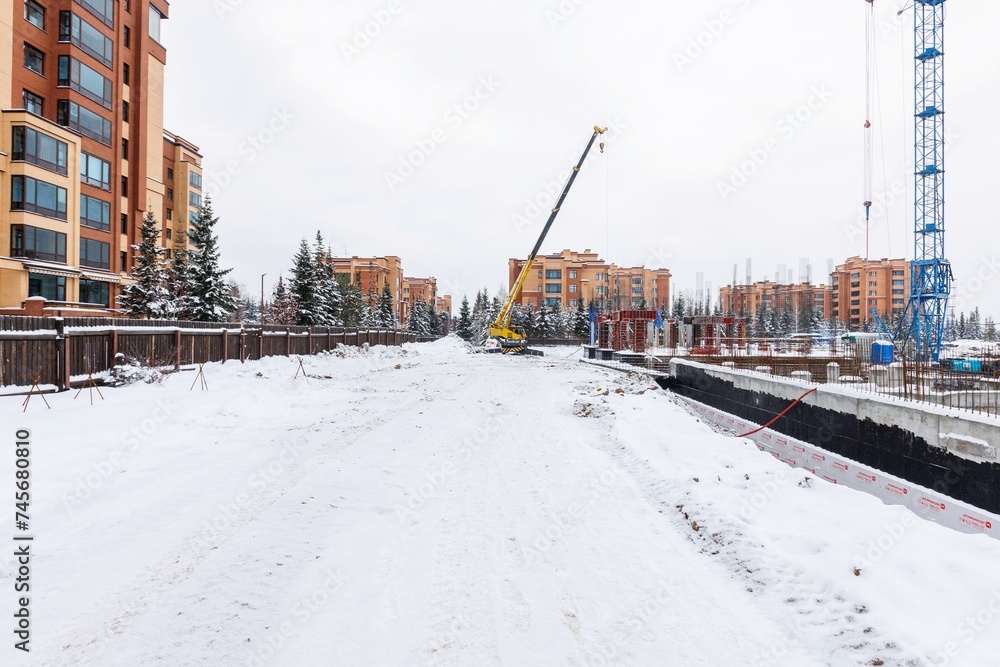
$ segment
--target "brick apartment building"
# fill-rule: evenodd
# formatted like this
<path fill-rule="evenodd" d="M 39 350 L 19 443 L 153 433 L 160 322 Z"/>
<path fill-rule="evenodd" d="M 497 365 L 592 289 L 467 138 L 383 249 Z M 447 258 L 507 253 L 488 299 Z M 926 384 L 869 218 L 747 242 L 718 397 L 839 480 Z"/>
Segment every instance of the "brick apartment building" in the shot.
<path fill-rule="evenodd" d="M 163 130 L 166 53 L 159 31 L 170 10 L 166 0 L 21 0 L 0 6 L 0 99 L 5 100 L 0 115 L 0 307 L 17 312 L 29 296 L 42 296 L 58 307 L 96 311 L 112 307 L 133 261 L 130 245 L 139 242 L 139 226 L 147 209 L 155 212 L 164 228 L 161 242 L 169 248 L 186 243 L 186 223 L 201 195 L 200 156 L 194 146 Z"/>
<path fill-rule="evenodd" d="M 349 276 L 352 282 L 359 287 L 369 302 L 370 308 L 374 306 L 385 285 L 389 286 L 399 323 L 405 323 L 415 300 L 422 300 L 442 310 L 442 297 L 450 315 L 451 309 L 451 296 L 438 297 L 436 277 L 425 278 L 409 277 L 404 275 L 402 261 L 399 256 L 365 257 L 335 257 L 330 259 L 335 274 Z"/>
<path fill-rule="evenodd" d="M 638 307 L 644 299 L 649 308 L 669 301 L 671 273 L 666 269 L 648 269 L 643 267 L 623 268 L 606 262 L 588 248 L 582 252 L 564 250 L 559 254 L 537 256 L 517 302 L 537 309 L 542 304 L 550 308 L 558 304 L 564 309 L 575 309 L 581 300 L 586 305 L 592 300 L 603 311 Z M 513 288 L 515 282 L 527 260 L 511 258 L 509 262 L 509 288 Z"/>
<path fill-rule="evenodd" d="M 899 316 L 905 310 L 910 288 L 909 262 L 904 259 L 865 260 L 859 257 L 852 257 L 836 267 L 830 277 L 830 285 L 786 284 L 763 281 L 749 285 L 727 286 L 720 289 L 721 306 L 725 312 L 754 314 L 760 307 L 767 309 L 782 309 L 787 305 L 797 310 L 803 302 L 812 302 L 814 311 L 825 319 L 836 318 L 852 328 L 861 328 L 872 319 L 872 309 L 884 316 Z"/>
<path fill-rule="evenodd" d="M 910 289 L 910 277 L 909 262 L 904 259 L 893 259 L 865 260 L 859 257 L 852 257 L 836 267 L 831 277 L 832 295 L 832 315 L 848 324 L 852 328 L 862 326 L 872 319 L 871 313 L 873 309 L 881 315 L 899 316 L 905 311 Z"/>
<path fill-rule="evenodd" d="M 720 304 L 724 313 L 746 314 L 751 315 L 761 308 L 781 310 L 787 306 L 798 312 L 804 304 L 811 303 L 814 313 L 827 320 L 832 312 L 833 290 L 827 285 L 815 285 L 805 282 L 797 284 L 782 284 L 764 280 L 749 285 L 727 286 L 720 288 Z"/>

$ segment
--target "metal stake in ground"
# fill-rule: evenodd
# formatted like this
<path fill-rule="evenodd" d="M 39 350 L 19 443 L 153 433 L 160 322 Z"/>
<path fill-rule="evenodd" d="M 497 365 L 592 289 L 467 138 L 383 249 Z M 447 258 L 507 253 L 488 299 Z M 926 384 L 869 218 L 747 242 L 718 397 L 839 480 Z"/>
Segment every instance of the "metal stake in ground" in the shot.
<path fill-rule="evenodd" d="M 303 364 L 303 358 L 298 356 L 298 367 L 294 376 L 293 380 L 298 378 L 300 371 L 305 380 L 309 378 L 308 374 Z"/>
<path fill-rule="evenodd" d="M 40 378 L 40 374 L 35 376 L 34 376 L 32 384 L 28 394 L 23 403 L 24 408 L 23 412 L 26 412 L 30 399 L 36 390 L 45 403 L 47 408 L 51 410 L 51 408 L 46 399 L 39 386 Z"/>
<path fill-rule="evenodd" d="M 93 393 L 95 388 L 101 400 L 105 400 L 96 383 L 93 376 L 92 371 L 89 370 L 89 361 L 88 364 L 88 379 L 85 385 L 81 386 L 73 399 L 76 400 L 84 388 L 89 388 L 90 404 L 93 405 Z"/>
<path fill-rule="evenodd" d="M 199 369 L 195 379 L 191 387 L 190 391 L 193 391 L 195 384 L 197 384 L 200 378 L 201 384 L 201 390 L 208 390 L 208 385 L 203 371 L 204 367 L 204 364 L 199 364 Z"/>

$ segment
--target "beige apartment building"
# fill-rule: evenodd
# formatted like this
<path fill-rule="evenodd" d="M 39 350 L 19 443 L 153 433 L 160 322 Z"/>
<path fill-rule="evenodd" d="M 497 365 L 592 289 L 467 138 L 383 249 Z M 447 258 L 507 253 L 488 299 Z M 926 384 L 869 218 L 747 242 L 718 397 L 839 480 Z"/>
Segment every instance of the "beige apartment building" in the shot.
<path fill-rule="evenodd" d="M 543 304 L 550 308 L 557 304 L 563 309 L 576 309 L 581 300 L 585 305 L 592 301 L 603 311 L 637 308 L 644 300 L 650 309 L 669 301 L 671 273 L 666 269 L 648 269 L 643 267 L 623 268 L 608 263 L 589 249 L 582 252 L 567 250 L 551 255 L 540 255 L 536 257 L 517 302 L 536 309 Z M 509 262 L 509 289 L 513 287 L 527 259 L 511 258 Z"/>
<path fill-rule="evenodd" d="M 163 129 L 166 50 L 161 40 L 161 26 L 170 13 L 166 0 L 22 0 L 0 4 L 0 193 L 0 310 L 10 313 L 22 311 L 29 296 L 46 298 L 45 314 L 110 314 L 134 261 L 131 245 L 139 243 L 139 225 L 148 210 L 160 217 L 165 245 L 187 239 L 164 220 L 171 191 L 167 162 L 187 159 L 185 204 L 175 208 L 187 219 L 193 195 L 200 186 L 200 155 L 188 144 L 186 159 L 167 145 L 177 140 Z"/>
<path fill-rule="evenodd" d="M 335 257 L 330 259 L 335 274 L 349 276 L 354 285 L 359 286 L 366 299 L 370 301 L 369 307 L 373 308 L 385 285 L 389 286 L 400 323 L 405 321 L 404 311 L 402 307 L 402 298 L 404 286 L 404 278 L 401 258 L 397 256 L 369 257 L 355 257 Z"/>

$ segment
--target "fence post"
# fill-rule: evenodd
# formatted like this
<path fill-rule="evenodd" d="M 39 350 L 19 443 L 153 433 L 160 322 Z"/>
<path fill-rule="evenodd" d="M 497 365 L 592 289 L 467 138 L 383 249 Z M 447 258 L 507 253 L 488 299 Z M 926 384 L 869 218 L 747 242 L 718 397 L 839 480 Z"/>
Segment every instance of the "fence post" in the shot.
<path fill-rule="evenodd" d="M 180 371 L 181 366 L 182 346 L 182 340 L 181 329 L 178 327 L 175 333 L 175 371 Z"/>
<path fill-rule="evenodd" d="M 228 359 L 228 337 L 229 329 L 223 329 L 222 338 L 222 347 L 223 345 L 222 359 L 223 365 Z"/>
<path fill-rule="evenodd" d="M 314 353 L 313 346 L 313 327 L 310 326 L 308 330 L 308 354 L 311 355 Z"/>
<path fill-rule="evenodd" d="M 65 331 L 65 322 L 60 318 L 55 320 L 56 338 L 56 359 L 57 363 L 56 376 L 60 381 L 56 383 L 60 385 L 62 390 L 67 391 L 71 389 L 71 364 L 69 344 Z"/>
<path fill-rule="evenodd" d="M 331 327 L 327 326 L 327 341 L 326 350 L 328 351 L 332 350 L 332 338 Z"/>
<path fill-rule="evenodd" d="M 113 368 L 117 362 L 118 350 L 119 348 L 118 331 L 117 327 L 112 327 L 111 332 L 111 364 Z"/>
<path fill-rule="evenodd" d="M 246 360 L 246 330 L 241 328 L 240 339 L 240 352 L 241 364 L 245 364 Z"/>
<path fill-rule="evenodd" d="M 289 327 L 286 327 L 286 356 L 291 356 L 291 331 Z"/>

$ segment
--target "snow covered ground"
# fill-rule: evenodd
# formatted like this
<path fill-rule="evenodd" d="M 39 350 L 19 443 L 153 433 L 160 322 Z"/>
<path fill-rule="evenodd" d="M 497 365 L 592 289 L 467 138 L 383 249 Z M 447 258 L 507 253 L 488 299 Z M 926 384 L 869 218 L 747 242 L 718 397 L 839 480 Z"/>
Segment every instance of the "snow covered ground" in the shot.
<path fill-rule="evenodd" d="M 568 350 L 550 349 L 544 359 L 471 354 L 454 338 L 432 344 L 356 351 L 304 359 L 311 378 L 294 378 L 298 362 L 284 358 L 205 367 L 209 391 L 190 390 L 195 373 L 171 375 L 162 384 L 103 389 L 106 401 L 50 395 L 51 411 L 34 398 L 23 416 L 20 397 L 0 399 L 6 441 L 0 496 L 13 505 L 13 439 L 18 427 L 32 430 L 32 654 L 15 651 L 10 631 L 0 653 L 2 665 L 671 665 L 686 666 L 997 665 L 1000 645 L 1000 543 L 983 536 L 957 534 L 860 493 L 823 483 L 781 464 L 748 443 L 712 432 L 644 378 L 580 364 Z M 9 620 L 15 602 L 13 548 L 3 547 L 0 558 L 0 606 Z M 0 540 L 14 535 L 13 509 Z"/>

